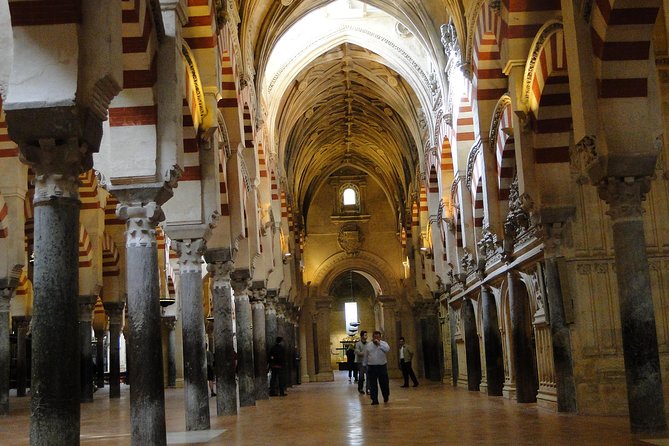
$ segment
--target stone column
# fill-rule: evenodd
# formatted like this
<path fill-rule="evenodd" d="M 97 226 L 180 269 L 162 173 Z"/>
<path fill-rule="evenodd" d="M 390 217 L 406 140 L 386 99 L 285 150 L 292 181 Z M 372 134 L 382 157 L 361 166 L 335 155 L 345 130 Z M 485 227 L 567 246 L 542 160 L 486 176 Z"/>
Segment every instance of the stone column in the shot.
<path fill-rule="evenodd" d="M 92 338 L 91 331 L 92 314 L 98 296 L 86 295 L 84 296 L 79 296 L 79 337 L 80 353 L 79 357 L 80 377 L 80 402 L 84 403 L 93 401 L 94 383 L 93 385 L 94 377 L 92 363 Z"/>
<path fill-rule="evenodd" d="M 265 316 L 266 350 L 267 353 L 274 344 L 275 340 L 278 335 L 277 316 L 277 306 L 278 302 L 276 290 L 268 290 L 266 295 L 265 306 Z"/>
<path fill-rule="evenodd" d="M 646 246 L 641 202 L 650 189 L 650 178 L 618 178 L 610 177 L 599 185 L 599 196 L 609 204 L 608 214 L 611 216 L 615 254 L 615 261 L 618 289 L 630 421 L 632 433 L 662 433 L 667 431 L 667 427 L 658 350 L 656 327 Z"/>
<path fill-rule="evenodd" d="M 124 302 L 104 302 L 104 307 L 109 319 L 109 398 L 120 398 L 120 337 L 123 319 L 124 307 Z"/>
<path fill-rule="evenodd" d="M 267 368 L 268 364 L 267 357 L 267 347 L 265 327 L 265 297 L 267 292 L 263 281 L 253 283 L 253 295 L 251 304 L 252 308 L 253 330 L 253 346 L 254 362 L 255 384 L 255 396 L 256 400 L 265 399 L 269 399 L 269 393 L 267 377 Z"/>
<path fill-rule="evenodd" d="M 167 356 L 168 368 L 167 387 L 172 388 L 176 388 L 176 333 L 175 329 L 177 320 L 175 316 L 161 316 L 162 323 L 167 333 Z"/>
<path fill-rule="evenodd" d="M 299 384 L 311 382 L 308 371 L 308 363 L 307 359 L 308 355 L 307 345 L 307 332 L 311 327 L 311 323 L 307 324 L 307 321 L 305 321 L 305 317 L 302 317 L 299 326 L 299 338 L 300 360 L 298 373 L 300 374 Z M 306 312 L 301 314 L 306 316 Z"/>
<path fill-rule="evenodd" d="M 333 381 L 334 377 L 331 365 L 330 344 L 330 318 L 331 300 L 327 298 L 323 298 L 315 301 L 316 309 L 316 313 L 314 318 L 316 322 L 318 350 L 318 358 L 315 358 L 318 364 L 318 373 L 315 378 L 317 382 Z"/>
<path fill-rule="evenodd" d="M 117 215 L 126 221 L 126 251 L 128 306 L 128 325 L 130 344 L 127 349 L 129 362 L 131 438 L 133 445 L 143 445 L 148 444 L 160 446 L 166 444 L 165 405 L 163 383 L 163 378 L 158 265 L 157 257 L 156 226 L 164 217 L 162 210 L 154 201 L 144 205 L 119 204 L 117 208 Z"/>
<path fill-rule="evenodd" d="M 10 300 L 14 292 L 14 288 L 0 288 L 0 415 L 9 415 L 9 395 L 10 363 L 10 345 L 9 341 L 10 335 L 10 319 L 9 314 L 10 304 Z"/>
<path fill-rule="evenodd" d="M 182 335 L 184 362 L 184 382 L 186 422 L 186 431 L 210 429 L 210 423 L 206 366 L 204 315 L 203 310 L 202 275 L 202 256 L 206 249 L 206 245 L 203 239 L 177 241 L 175 247 L 179 257 L 178 262 L 180 267 L 179 294 L 181 301 L 182 325 Z"/>
<path fill-rule="evenodd" d="M 530 365 L 534 364 L 533 350 L 531 344 L 531 324 L 527 299 L 527 293 L 522 290 L 523 285 L 516 271 L 508 271 L 508 279 L 512 350 L 516 389 L 516 398 L 519 403 L 535 402 L 537 391 L 534 368 Z"/>
<path fill-rule="evenodd" d="M 17 397 L 26 397 L 27 377 L 27 356 L 26 339 L 30 321 L 30 316 L 14 316 L 14 321 L 17 333 L 17 351 L 16 374 Z"/>
<path fill-rule="evenodd" d="M 234 292 L 236 323 L 237 347 L 239 390 L 240 407 L 255 406 L 255 381 L 253 351 L 253 323 L 249 295 L 251 283 L 251 277 L 248 269 L 236 269 L 231 274 L 231 282 Z"/>
<path fill-rule="evenodd" d="M 214 352 L 215 362 L 217 415 L 236 415 L 238 411 L 237 388 L 233 340 L 233 321 L 232 317 L 234 312 L 230 274 L 234 270 L 234 265 L 227 250 L 209 250 L 205 255 L 212 280 L 212 287 L 214 327 Z"/>
<path fill-rule="evenodd" d="M 388 373 L 391 378 L 398 378 L 402 376 L 399 367 L 399 361 L 398 352 L 399 344 L 396 326 L 397 316 L 397 303 L 394 297 L 386 296 L 379 296 L 378 299 L 382 305 L 383 325 L 381 328 L 383 335 L 383 339 L 390 345 L 390 350 L 387 356 L 388 362 Z"/>
<path fill-rule="evenodd" d="M 577 412 L 575 381 L 573 373 L 573 362 L 570 330 L 566 321 L 564 303 L 560 282 L 558 262 L 562 231 L 564 226 L 564 222 L 557 222 L 549 224 L 545 222 L 547 237 L 544 242 L 545 270 L 544 275 L 545 279 L 550 329 L 557 388 L 557 407 L 559 412 Z"/>
<path fill-rule="evenodd" d="M 104 340 L 105 332 L 101 329 L 95 329 L 94 332 L 96 340 L 96 386 L 98 388 L 104 388 L 104 355 L 105 351 Z"/>
<path fill-rule="evenodd" d="M 39 140 L 43 146 L 39 148 L 33 146 L 21 147 L 22 153 L 35 171 L 34 220 L 34 246 L 32 340 L 31 414 L 30 437 L 31 445 L 68 445 L 79 444 L 80 428 L 80 385 L 78 316 L 79 312 L 78 301 L 79 220 L 80 208 L 78 175 L 93 162 L 89 159 L 84 160 L 78 143 L 68 139 L 62 146 L 56 145 L 56 139 Z"/>
<path fill-rule="evenodd" d="M 504 367 L 501 334 L 499 328 L 499 321 L 496 301 L 492 291 L 488 288 L 482 285 L 481 289 L 482 317 L 482 325 L 484 341 L 484 351 L 486 363 L 487 393 L 491 396 L 501 396 L 504 382 Z"/>

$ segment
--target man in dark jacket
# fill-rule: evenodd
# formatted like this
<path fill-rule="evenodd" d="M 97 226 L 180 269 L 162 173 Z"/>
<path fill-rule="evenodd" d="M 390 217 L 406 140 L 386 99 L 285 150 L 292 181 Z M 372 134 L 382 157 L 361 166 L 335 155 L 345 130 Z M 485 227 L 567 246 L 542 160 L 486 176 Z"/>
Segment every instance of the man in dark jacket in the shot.
<path fill-rule="evenodd" d="M 269 365 L 271 373 L 270 386 L 270 396 L 286 396 L 283 370 L 285 366 L 285 349 L 282 344 L 283 338 L 279 336 L 276 339 L 275 343 L 271 348 L 269 352 Z"/>

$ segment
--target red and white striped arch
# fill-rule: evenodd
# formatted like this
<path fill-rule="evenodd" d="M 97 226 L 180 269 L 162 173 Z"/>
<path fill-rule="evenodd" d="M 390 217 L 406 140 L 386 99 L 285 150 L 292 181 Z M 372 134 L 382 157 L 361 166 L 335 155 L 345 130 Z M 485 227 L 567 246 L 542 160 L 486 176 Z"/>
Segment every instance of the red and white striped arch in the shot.
<path fill-rule="evenodd" d="M 493 115 L 490 132 L 490 146 L 495 148 L 495 152 L 497 171 L 497 179 L 499 199 L 503 201 L 508 199 L 511 184 L 515 170 L 515 149 L 513 133 L 512 107 L 510 95 L 503 95 L 499 100 L 496 106 Z"/>
<path fill-rule="evenodd" d="M 483 156 L 483 150 L 481 150 L 481 146 L 477 144 L 478 148 L 474 148 L 471 150 L 476 150 L 475 158 L 473 163 L 471 166 L 472 171 L 467 173 L 470 178 L 470 191 L 472 198 L 474 225 L 475 230 L 483 227 L 484 213 L 483 176 L 484 167 Z"/>
<path fill-rule="evenodd" d="M 110 135 L 112 141 L 127 143 L 141 140 L 144 145 L 152 141 L 156 143 L 157 108 L 154 98 L 153 87 L 157 79 L 156 55 L 158 46 L 156 33 L 151 16 L 151 8 L 148 0 L 122 0 L 122 11 L 123 85 L 123 89 L 113 101 L 109 111 Z"/>
<path fill-rule="evenodd" d="M 100 203 L 98 195 L 98 183 L 93 169 L 91 169 L 79 175 L 79 192 L 82 210 L 89 209 L 100 209 Z"/>
<path fill-rule="evenodd" d="M 501 24 L 501 18 L 488 6 L 487 2 L 483 2 L 476 19 L 476 26 L 474 30 L 473 46 L 471 54 L 473 94 L 472 100 L 481 106 L 481 101 L 495 101 L 507 91 L 507 78 L 504 74 L 500 54 L 500 47 L 498 43 L 500 38 Z"/>
<path fill-rule="evenodd" d="M 91 268 L 93 264 L 93 253 L 92 244 L 88 233 L 84 225 L 80 225 L 79 236 L 79 268 Z"/>
<path fill-rule="evenodd" d="M 8 213 L 8 207 L 1 192 L 0 193 L 0 239 L 7 238 L 9 234 Z"/>
<path fill-rule="evenodd" d="M 654 0 L 597 0 L 594 4 L 591 19 L 591 36 L 594 55 L 596 59 L 596 71 L 599 98 L 648 97 L 648 78 L 651 74 L 649 61 L 653 30 L 662 1 Z"/>
<path fill-rule="evenodd" d="M 2 108 L 2 101 L 0 97 L 0 158 L 14 158 L 18 157 L 19 152 L 18 147 L 9 137 L 8 132 L 5 114 Z"/>
<path fill-rule="evenodd" d="M 537 33 L 544 23 L 554 17 L 561 9 L 561 0 L 501 0 L 501 14 L 500 34 L 503 40 L 499 41 L 500 48 L 504 43 L 509 47 L 514 47 L 518 41 L 523 46 L 525 41 L 532 39 Z M 508 51 L 514 53 L 513 48 Z"/>
<path fill-rule="evenodd" d="M 116 208 L 119 203 L 118 199 L 114 196 L 110 195 L 107 200 L 104 210 L 105 216 L 105 227 L 108 227 L 116 225 L 119 226 L 125 226 L 125 221 L 117 217 L 116 212 Z"/>
<path fill-rule="evenodd" d="M 102 248 L 103 252 L 102 255 L 103 277 L 119 276 L 120 272 L 119 259 L 120 259 L 119 252 L 115 243 L 109 234 L 105 233 L 102 242 Z"/>
<path fill-rule="evenodd" d="M 528 107 L 534 131 L 534 154 L 535 162 L 539 164 L 569 162 L 569 142 L 572 123 L 571 106 L 567 68 L 567 61 L 563 28 L 561 22 L 553 21 L 545 24 L 535 38 L 525 70 L 525 83 L 523 87 L 524 100 Z"/>
<path fill-rule="evenodd" d="M 183 166 L 183 173 L 178 182 L 192 182 L 201 180 L 200 157 L 195 120 L 199 116 L 193 116 L 194 109 L 184 97 L 182 107 L 184 155 Z M 198 109 L 194 108 L 196 114 Z"/>

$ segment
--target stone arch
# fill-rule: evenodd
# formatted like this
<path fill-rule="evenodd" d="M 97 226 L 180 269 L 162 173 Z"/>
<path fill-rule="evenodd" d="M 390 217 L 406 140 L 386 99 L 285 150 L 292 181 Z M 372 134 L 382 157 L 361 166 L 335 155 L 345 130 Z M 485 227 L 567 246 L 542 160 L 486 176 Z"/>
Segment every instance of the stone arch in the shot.
<path fill-rule="evenodd" d="M 358 256 L 352 257 L 343 252 L 334 255 L 323 262 L 316 271 L 311 285 L 317 290 L 316 296 L 326 296 L 334 280 L 342 273 L 348 270 L 357 270 L 367 274 L 375 279 L 380 287 L 379 294 L 397 296 L 399 296 L 400 287 L 395 278 L 396 274 L 384 259 L 372 254 L 365 252 L 361 252 Z"/>

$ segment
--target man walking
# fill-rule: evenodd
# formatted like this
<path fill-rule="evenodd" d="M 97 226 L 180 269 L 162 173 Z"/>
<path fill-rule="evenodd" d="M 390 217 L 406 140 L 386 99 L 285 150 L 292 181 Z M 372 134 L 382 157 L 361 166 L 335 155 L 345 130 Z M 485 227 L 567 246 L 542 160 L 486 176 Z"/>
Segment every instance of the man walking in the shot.
<path fill-rule="evenodd" d="M 414 372 L 412 368 L 411 362 L 413 357 L 413 352 L 409 345 L 405 344 L 405 338 L 400 336 L 399 341 L 400 347 L 399 352 L 399 356 L 401 369 L 403 376 L 404 382 L 401 387 L 408 387 L 408 381 L 410 376 L 413 383 L 413 387 L 418 386 L 418 381 Z"/>
<path fill-rule="evenodd" d="M 271 373 L 270 384 L 270 396 L 286 396 L 284 376 L 285 356 L 285 349 L 282 344 L 283 338 L 279 336 L 280 337 L 276 337 L 275 343 L 269 351 L 269 365 Z"/>
<path fill-rule="evenodd" d="M 360 394 L 365 394 L 365 378 L 366 372 L 363 366 L 363 362 L 365 349 L 367 342 L 367 331 L 363 329 L 360 333 L 360 340 L 356 342 L 355 347 L 355 362 L 358 369 L 358 390 Z M 370 386 L 367 384 L 367 388 Z"/>
<path fill-rule="evenodd" d="M 365 354 L 362 365 L 367 367 L 367 377 L 369 381 L 372 405 L 378 405 L 378 391 L 380 386 L 384 402 L 388 403 L 389 397 L 389 379 L 387 367 L 387 354 L 391 348 L 386 341 L 381 340 L 381 331 L 374 331 L 372 342 L 367 344 L 365 350 Z"/>

